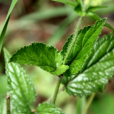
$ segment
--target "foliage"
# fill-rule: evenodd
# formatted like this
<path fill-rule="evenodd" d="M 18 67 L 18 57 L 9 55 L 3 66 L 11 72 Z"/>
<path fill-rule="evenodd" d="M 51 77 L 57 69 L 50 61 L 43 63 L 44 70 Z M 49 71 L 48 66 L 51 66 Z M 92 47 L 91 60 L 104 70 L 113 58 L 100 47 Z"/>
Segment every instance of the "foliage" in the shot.
<path fill-rule="evenodd" d="M 60 53 L 59 54 L 58 50 L 51 46 L 46 46 L 45 44 L 39 43 L 33 43 L 32 45 L 25 47 L 18 51 L 10 60 L 11 61 L 9 62 L 14 61 L 18 63 L 25 64 L 35 65 L 38 66 L 43 69 L 53 74 L 54 75 L 60 75 L 64 73 L 68 68 L 68 66 L 66 65 L 62 65 L 62 57 Z"/>
<path fill-rule="evenodd" d="M 26 73 L 23 68 L 21 68 L 18 64 L 12 63 L 8 63 L 10 57 L 11 57 L 9 53 L 5 48 L 4 50 L 6 65 L 6 71 L 8 83 L 8 94 L 12 95 L 11 96 L 13 106 L 17 111 L 18 112 L 25 113 L 29 113 L 31 112 L 30 107 L 32 106 L 36 96 L 36 93 L 33 85 L 30 79 L 29 80 L 29 76 Z"/>
<path fill-rule="evenodd" d="M 67 56 L 68 61 L 67 59 L 65 64 L 68 64 L 69 65 L 69 69 L 68 69 L 66 74 L 67 76 L 71 76 L 77 73 L 78 73 L 82 66 L 85 59 L 86 57 L 87 59 L 88 55 L 93 47 L 95 42 L 96 42 L 96 40 L 101 32 L 104 24 L 105 23 L 105 19 L 98 21 L 91 27 L 90 26 L 86 27 L 82 30 L 80 32 L 76 40 L 75 44 L 70 51 L 69 56 L 68 58 Z M 72 37 L 70 37 L 70 38 L 64 46 L 62 51 L 61 53 L 65 59 L 66 54 L 72 41 Z"/>
<path fill-rule="evenodd" d="M 61 110 L 61 109 L 56 107 L 55 105 L 48 103 L 41 103 L 43 104 L 39 104 L 37 108 L 37 110 L 38 114 L 42 114 L 46 113 L 50 114 L 54 113 L 52 114 L 64 114 Z"/>
<path fill-rule="evenodd" d="M 68 81 L 69 84 L 68 84 L 66 89 L 68 93 L 73 95 L 75 96 L 79 95 L 81 96 L 86 94 L 87 95 L 92 93 L 93 92 L 102 91 L 104 88 L 106 83 L 108 83 L 108 79 L 111 78 L 114 73 L 114 55 L 114 35 L 110 34 L 107 36 L 105 36 L 99 40 L 98 40 L 90 54 L 88 58 L 87 57 L 83 64 L 82 72 L 75 76 L 70 82 Z"/>
<path fill-rule="evenodd" d="M 109 35 L 102 37 L 104 38 L 99 39 L 99 36 L 102 32 L 103 26 L 107 26 L 113 31 L 113 27 L 106 22 L 106 18 L 102 19 L 97 15 L 96 16 L 95 11 L 103 8 L 106 6 L 93 6 L 89 5 L 86 7 L 83 1 L 79 0 L 70 1 L 64 0 L 52 0 L 64 3 L 73 7 L 75 12 L 80 16 L 80 19 L 75 33 L 70 36 L 60 52 L 52 46 L 48 46 L 42 43 L 33 43 L 20 49 L 11 57 L 10 53 L 5 49 L 4 50 L 5 61 L 6 67 L 6 71 L 8 87 L 8 93 L 11 97 L 11 104 L 14 108 L 14 112 L 26 114 L 32 114 L 36 113 L 41 114 L 64 114 L 61 109 L 56 106 L 55 103 L 61 82 L 66 90 L 66 92 L 70 95 L 83 97 L 82 96 L 90 95 L 95 92 L 103 91 L 108 81 L 114 74 L 114 33 L 110 33 Z M 32 112 L 34 100 L 36 96 L 36 92 L 33 84 L 30 78 L 26 73 L 24 69 L 17 63 L 37 66 L 42 69 L 58 77 L 58 82 L 54 93 L 52 102 L 39 104 L 36 110 Z M 2 46 L 4 37 L 8 23 L 11 12 L 17 1 L 18 0 L 14 0 L 9 11 L 0 39 L 1 40 L 0 47 L 0 51 Z M 91 26 L 84 27 L 83 29 L 80 29 L 82 21 L 84 16 L 88 16 L 93 18 L 97 22 Z M 79 112 L 82 110 L 80 108 Z"/>
<path fill-rule="evenodd" d="M 18 0 L 13 0 L 10 8 L 5 21 L 4 26 L 1 33 L 0 38 L 0 52 L 1 54 L 1 49 L 3 44 L 4 38 L 7 28 L 10 17 L 12 11 L 14 7 Z"/>

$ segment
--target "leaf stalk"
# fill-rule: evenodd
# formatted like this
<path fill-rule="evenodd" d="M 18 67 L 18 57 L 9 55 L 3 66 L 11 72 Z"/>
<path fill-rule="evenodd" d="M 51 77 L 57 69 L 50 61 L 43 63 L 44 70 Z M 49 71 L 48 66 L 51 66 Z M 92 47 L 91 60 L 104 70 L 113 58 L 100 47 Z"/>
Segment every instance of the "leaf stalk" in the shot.
<path fill-rule="evenodd" d="M 60 85 L 62 78 L 61 76 L 58 80 L 54 93 L 52 101 L 53 104 L 55 104 L 59 90 Z"/>
<path fill-rule="evenodd" d="M 75 42 L 78 35 L 78 33 L 80 29 L 82 23 L 83 17 L 80 17 L 77 27 L 76 31 L 74 35 L 74 37 L 72 41 L 68 51 L 64 59 L 63 64 L 63 66 L 66 62 L 67 58 L 68 57 L 73 45 L 74 45 Z M 60 76 L 60 78 L 58 80 L 54 93 L 52 101 L 53 104 L 55 104 L 59 90 L 60 85 L 62 78 L 62 76 Z"/>
<path fill-rule="evenodd" d="M 7 95 L 6 100 L 6 114 L 11 114 L 10 111 L 10 95 Z"/>

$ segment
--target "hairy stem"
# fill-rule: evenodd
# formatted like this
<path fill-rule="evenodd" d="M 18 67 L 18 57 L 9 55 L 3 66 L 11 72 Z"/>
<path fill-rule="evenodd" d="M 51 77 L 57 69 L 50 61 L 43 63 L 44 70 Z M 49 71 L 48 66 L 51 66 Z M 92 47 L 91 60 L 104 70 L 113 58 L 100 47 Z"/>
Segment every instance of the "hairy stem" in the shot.
<path fill-rule="evenodd" d="M 90 97 L 84 110 L 82 113 L 82 114 L 86 114 L 94 98 L 96 93 L 93 93 Z"/>
<path fill-rule="evenodd" d="M 65 86 L 64 86 L 59 90 L 57 95 L 61 92 L 65 90 Z M 53 94 L 47 101 L 48 102 L 50 102 L 51 103 L 53 98 Z"/>
<path fill-rule="evenodd" d="M 79 31 L 82 23 L 83 17 L 80 17 L 76 30 L 75 35 L 74 33 L 74 37 L 72 41 L 70 46 L 69 47 L 68 51 L 64 59 L 63 64 L 64 65 L 65 64 L 71 50 L 77 38 L 78 34 Z"/>
<path fill-rule="evenodd" d="M 67 58 L 68 57 L 71 50 L 76 40 L 78 33 L 80 29 L 83 18 L 84 17 L 80 17 L 77 27 L 76 32 L 75 31 L 74 37 L 69 48 L 67 53 L 64 59 L 63 64 L 63 66 L 66 62 Z M 58 80 L 55 90 L 52 101 L 53 104 L 55 104 L 57 96 L 59 89 L 62 78 L 61 76 Z"/>
<path fill-rule="evenodd" d="M 7 95 L 6 100 L 6 114 L 11 114 L 10 111 L 10 95 Z"/>
<path fill-rule="evenodd" d="M 59 90 L 60 85 L 62 78 L 61 76 L 58 80 L 54 93 L 52 101 L 53 104 L 55 104 Z"/>

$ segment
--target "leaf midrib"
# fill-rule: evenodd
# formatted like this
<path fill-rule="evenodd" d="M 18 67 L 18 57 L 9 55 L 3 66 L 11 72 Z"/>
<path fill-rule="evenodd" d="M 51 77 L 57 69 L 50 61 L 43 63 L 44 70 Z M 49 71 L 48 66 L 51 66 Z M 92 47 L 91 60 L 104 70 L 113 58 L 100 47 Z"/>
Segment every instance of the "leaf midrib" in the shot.
<path fill-rule="evenodd" d="M 114 50 L 113 48 L 112 50 L 111 50 L 101 57 L 101 58 L 92 65 L 86 68 L 83 72 L 79 73 L 69 81 L 66 85 L 66 86 L 73 80 L 77 77 L 80 75 L 78 74 L 81 74 L 85 72 L 85 71 L 91 67 L 92 67 L 96 64 L 98 63 L 96 62 L 99 62 L 102 58 L 113 50 Z M 104 62 L 106 61 L 101 61 Z"/>
<path fill-rule="evenodd" d="M 32 60 L 37 63 L 40 63 L 34 58 L 32 57 L 34 56 L 31 56 L 27 53 L 24 52 L 24 56 L 30 56 L 28 57 L 32 58 Z M 47 66 L 52 68 L 55 69 L 57 68 L 55 64 L 55 67 L 47 65 L 38 65 L 40 67 L 41 66 L 42 67 L 43 66 Z M 28 60 L 27 58 L 24 60 L 30 62 L 30 60 Z M 21 55 L 19 56 L 23 58 L 23 56 Z M 33 63 L 32 65 L 34 65 Z M 48 58 L 47 57 L 47 59 L 48 59 Z M 22 59 L 22 61 L 23 61 L 23 60 Z M 31 61 L 31 62 L 32 62 L 32 61 Z M 37 65 L 36 65 L 36 66 L 37 66 Z"/>
<path fill-rule="evenodd" d="M 29 111 L 30 110 L 27 100 L 24 94 L 23 95 L 24 92 L 21 86 L 19 87 L 21 91 L 21 93 L 24 97 L 24 99 L 23 99 L 28 107 Z M 14 70 L 15 73 L 16 71 L 17 70 L 13 67 L 15 66 L 14 63 L 10 63 Z M 17 77 L 17 73 L 16 75 L 16 79 L 19 85 L 21 85 L 21 84 Z M 19 66 L 18 65 L 18 67 L 19 67 Z"/>
<path fill-rule="evenodd" d="M 86 44 L 88 41 L 93 35 L 94 34 L 95 34 L 96 31 L 101 27 L 102 23 L 101 23 L 98 28 L 98 29 L 93 32 L 95 33 L 93 33 L 84 45 L 84 46 L 82 45 L 83 46 L 81 50 L 80 51 L 79 53 L 78 51 L 78 53 L 74 59 L 69 63 L 69 67 L 71 65 L 74 60 L 76 60 L 76 59 L 79 54 L 85 47 Z M 87 33 L 91 28 L 86 32 L 87 35 Z M 85 35 L 83 39 L 84 41 Z M 92 47 L 91 51 L 93 49 Z M 83 41 L 82 42 L 83 45 Z M 93 42 L 92 41 L 92 43 L 93 43 Z M 91 45 L 91 44 L 90 43 L 90 45 Z M 86 47 L 87 47 L 87 46 L 86 45 Z M 85 55 L 85 54 L 84 53 L 84 55 Z M 78 60 L 78 59 L 77 58 L 77 60 Z"/>

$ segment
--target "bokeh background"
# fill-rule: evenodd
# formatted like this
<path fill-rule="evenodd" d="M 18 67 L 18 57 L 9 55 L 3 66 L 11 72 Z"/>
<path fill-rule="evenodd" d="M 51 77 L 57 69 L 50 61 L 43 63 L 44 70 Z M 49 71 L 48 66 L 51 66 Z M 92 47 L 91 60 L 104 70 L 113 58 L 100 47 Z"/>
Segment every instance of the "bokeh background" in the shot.
<path fill-rule="evenodd" d="M 26 45 L 29 45 L 34 42 L 42 42 L 47 44 L 48 45 L 52 45 L 61 50 L 64 44 L 67 39 L 75 30 L 76 25 L 78 20 L 78 15 L 73 10 L 73 8 L 64 4 L 56 2 L 49 0 L 19 0 L 15 7 L 11 16 L 10 21 L 7 32 L 5 38 L 4 46 L 2 47 L 6 47 L 12 54 L 17 50 Z M 57 80 L 55 76 L 53 76 L 37 67 L 23 65 L 33 82 L 35 86 L 38 95 L 34 104 L 36 108 L 38 104 L 43 102 L 47 100 L 53 93 L 55 86 Z M 114 78 L 108 81 L 110 82 L 107 85 L 106 90 L 102 93 L 97 93 L 89 109 L 88 114 L 114 114 Z M 57 100 L 57 106 L 61 107 L 65 114 L 82 114 L 80 113 L 83 108 L 85 103 L 88 98 L 81 98 L 69 96 L 66 92 L 61 92 L 58 97 Z M 94 5 L 105 5 L 109 6 L 105 9 L 104 9 L 97 11 L 97 14 L 101 17 L 107 17 L 107 22 L 113 26 L 114 28 L 114 0 L 92 0 L 91 4 Z M 0 105 L 6 96 L 7 88 L 7 78 L 5 74 L 4 58 L 3 51 L 1 55 L 0 53 Z M 0 0 L 0 30 L 1 32 L 7 13 L 11 3 L 11 0 Z M 82 28 L 87 25 L 91 25 L 95 22 L 86 16 L 83 21 Z M 101 35 L 99 36 L 104 36 L 102 35 L 107 34 L 112 31 L 111 30 L 105 27 L 104 28 Z M 87 4 L 89 0 L 85 0 Z"/>

